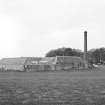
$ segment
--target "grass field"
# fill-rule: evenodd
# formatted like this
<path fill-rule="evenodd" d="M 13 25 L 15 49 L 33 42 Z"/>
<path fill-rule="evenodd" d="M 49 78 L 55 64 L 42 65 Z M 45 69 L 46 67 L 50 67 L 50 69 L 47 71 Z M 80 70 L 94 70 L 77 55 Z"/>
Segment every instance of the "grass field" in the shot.
<path fill-rule="evenodd" d="M 86 72 L 27 72 L 0 72 L 0 105 L 105 105 L 105 71 L 90 71 Z"/>

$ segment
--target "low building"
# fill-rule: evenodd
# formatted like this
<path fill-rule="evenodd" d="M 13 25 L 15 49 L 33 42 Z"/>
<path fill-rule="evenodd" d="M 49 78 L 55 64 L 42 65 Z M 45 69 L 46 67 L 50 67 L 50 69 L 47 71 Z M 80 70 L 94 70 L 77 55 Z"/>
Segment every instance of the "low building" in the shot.
<path fill-rule="evenodd" d="M 84 64 L 83 60 L 79 57 L 73 56 L 57 56 L 56 59 L 56 70 L 67 70 L 76 69 L 80 69 L 84 68 Z"/>
<path fill-rule="evenodd" d="M 53 70 L 51 71 L 58 70 L 64 70 L 79 69 L 84 68 L 84 64 L 83 60 L 79 57 L 73 56 L 58 56 L 56 57 L 42 57 L 44 58 L 40 57 L 26 57 L 10 58 L 5 58 L 1 60 L 0 61 L 0 68 L 7 71 L 7 70 L 22 71 L 28 71 L 26 72 L 33 71 L 48 71 Z"/>
<path fill-rule="evenodd" d="M 18 57 L 20 58 L 4 58 L 0 60 L 0 65 L 1 71 L 2 69 L 6 71 L 11 70 L 16 70 L 19 71 L 17 70 L 22 71 L 24 70 L 24 66 L 23 65 L 25 64 L 26 58 L 22 57 Z"/>
<path fill-rule="evenodd" d="M 56 64 L 55 59 L 55 57 L 44 57 L 39 59 L 37 58 L 30 59 L 28 58 L 25 63 L 25 67 L 26 71 L 44 71 L 55 70 L 55 69 L 54 65 Z M 34 59 L 34 60 L 33 61 L 33 59 Z M 37 63 L 36 64 L 36 62 L 37 62 Z"/>

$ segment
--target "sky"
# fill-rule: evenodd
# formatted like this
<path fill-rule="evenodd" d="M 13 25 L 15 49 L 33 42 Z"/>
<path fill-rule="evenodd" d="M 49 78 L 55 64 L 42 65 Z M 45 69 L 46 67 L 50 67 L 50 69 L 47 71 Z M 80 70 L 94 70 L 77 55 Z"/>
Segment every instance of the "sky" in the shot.
<path fill-rule="evenodd" d="M 18 57 L 35 56 L 40 57 L 45 56 L 46 53 L 51 50 L 64 47 L 68 47 L 83 50 L 83 43 L 84 43 L 83 39 L 85 29 L 88 33 L 88 50 L 94 48 L 105 47 L 105 0 L 0 0 L 0 58 L 7 57 Z"/>

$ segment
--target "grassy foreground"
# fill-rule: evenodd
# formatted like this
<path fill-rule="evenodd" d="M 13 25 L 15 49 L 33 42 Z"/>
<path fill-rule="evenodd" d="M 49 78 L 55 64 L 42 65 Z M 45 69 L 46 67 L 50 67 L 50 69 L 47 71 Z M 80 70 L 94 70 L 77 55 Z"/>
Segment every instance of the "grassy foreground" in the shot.
<path fill-rule="evenodd" d="M 105 105 L 105 71 L 90 71 L 86 72 L 27 72 L 29 73 L 23 72 L 0 72 L 0 105 Z"/>

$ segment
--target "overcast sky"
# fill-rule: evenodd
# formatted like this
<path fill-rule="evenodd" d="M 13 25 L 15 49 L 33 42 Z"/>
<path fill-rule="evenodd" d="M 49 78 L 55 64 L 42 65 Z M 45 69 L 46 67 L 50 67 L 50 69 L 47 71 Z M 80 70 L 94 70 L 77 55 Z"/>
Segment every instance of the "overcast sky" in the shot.
<path fill-rule="evenodd" d="M 0 0 L 0 58 L 5 57 L 10 57 L 31 56 L 44 56 L 49 50 L 64 47 L 68 47 L 75 48 L 83 50 L 83 33 L 86 29 L 88 32 L 88 49 L 96 48 L 101 47 L 105 47 L 105 0 Z"/>

